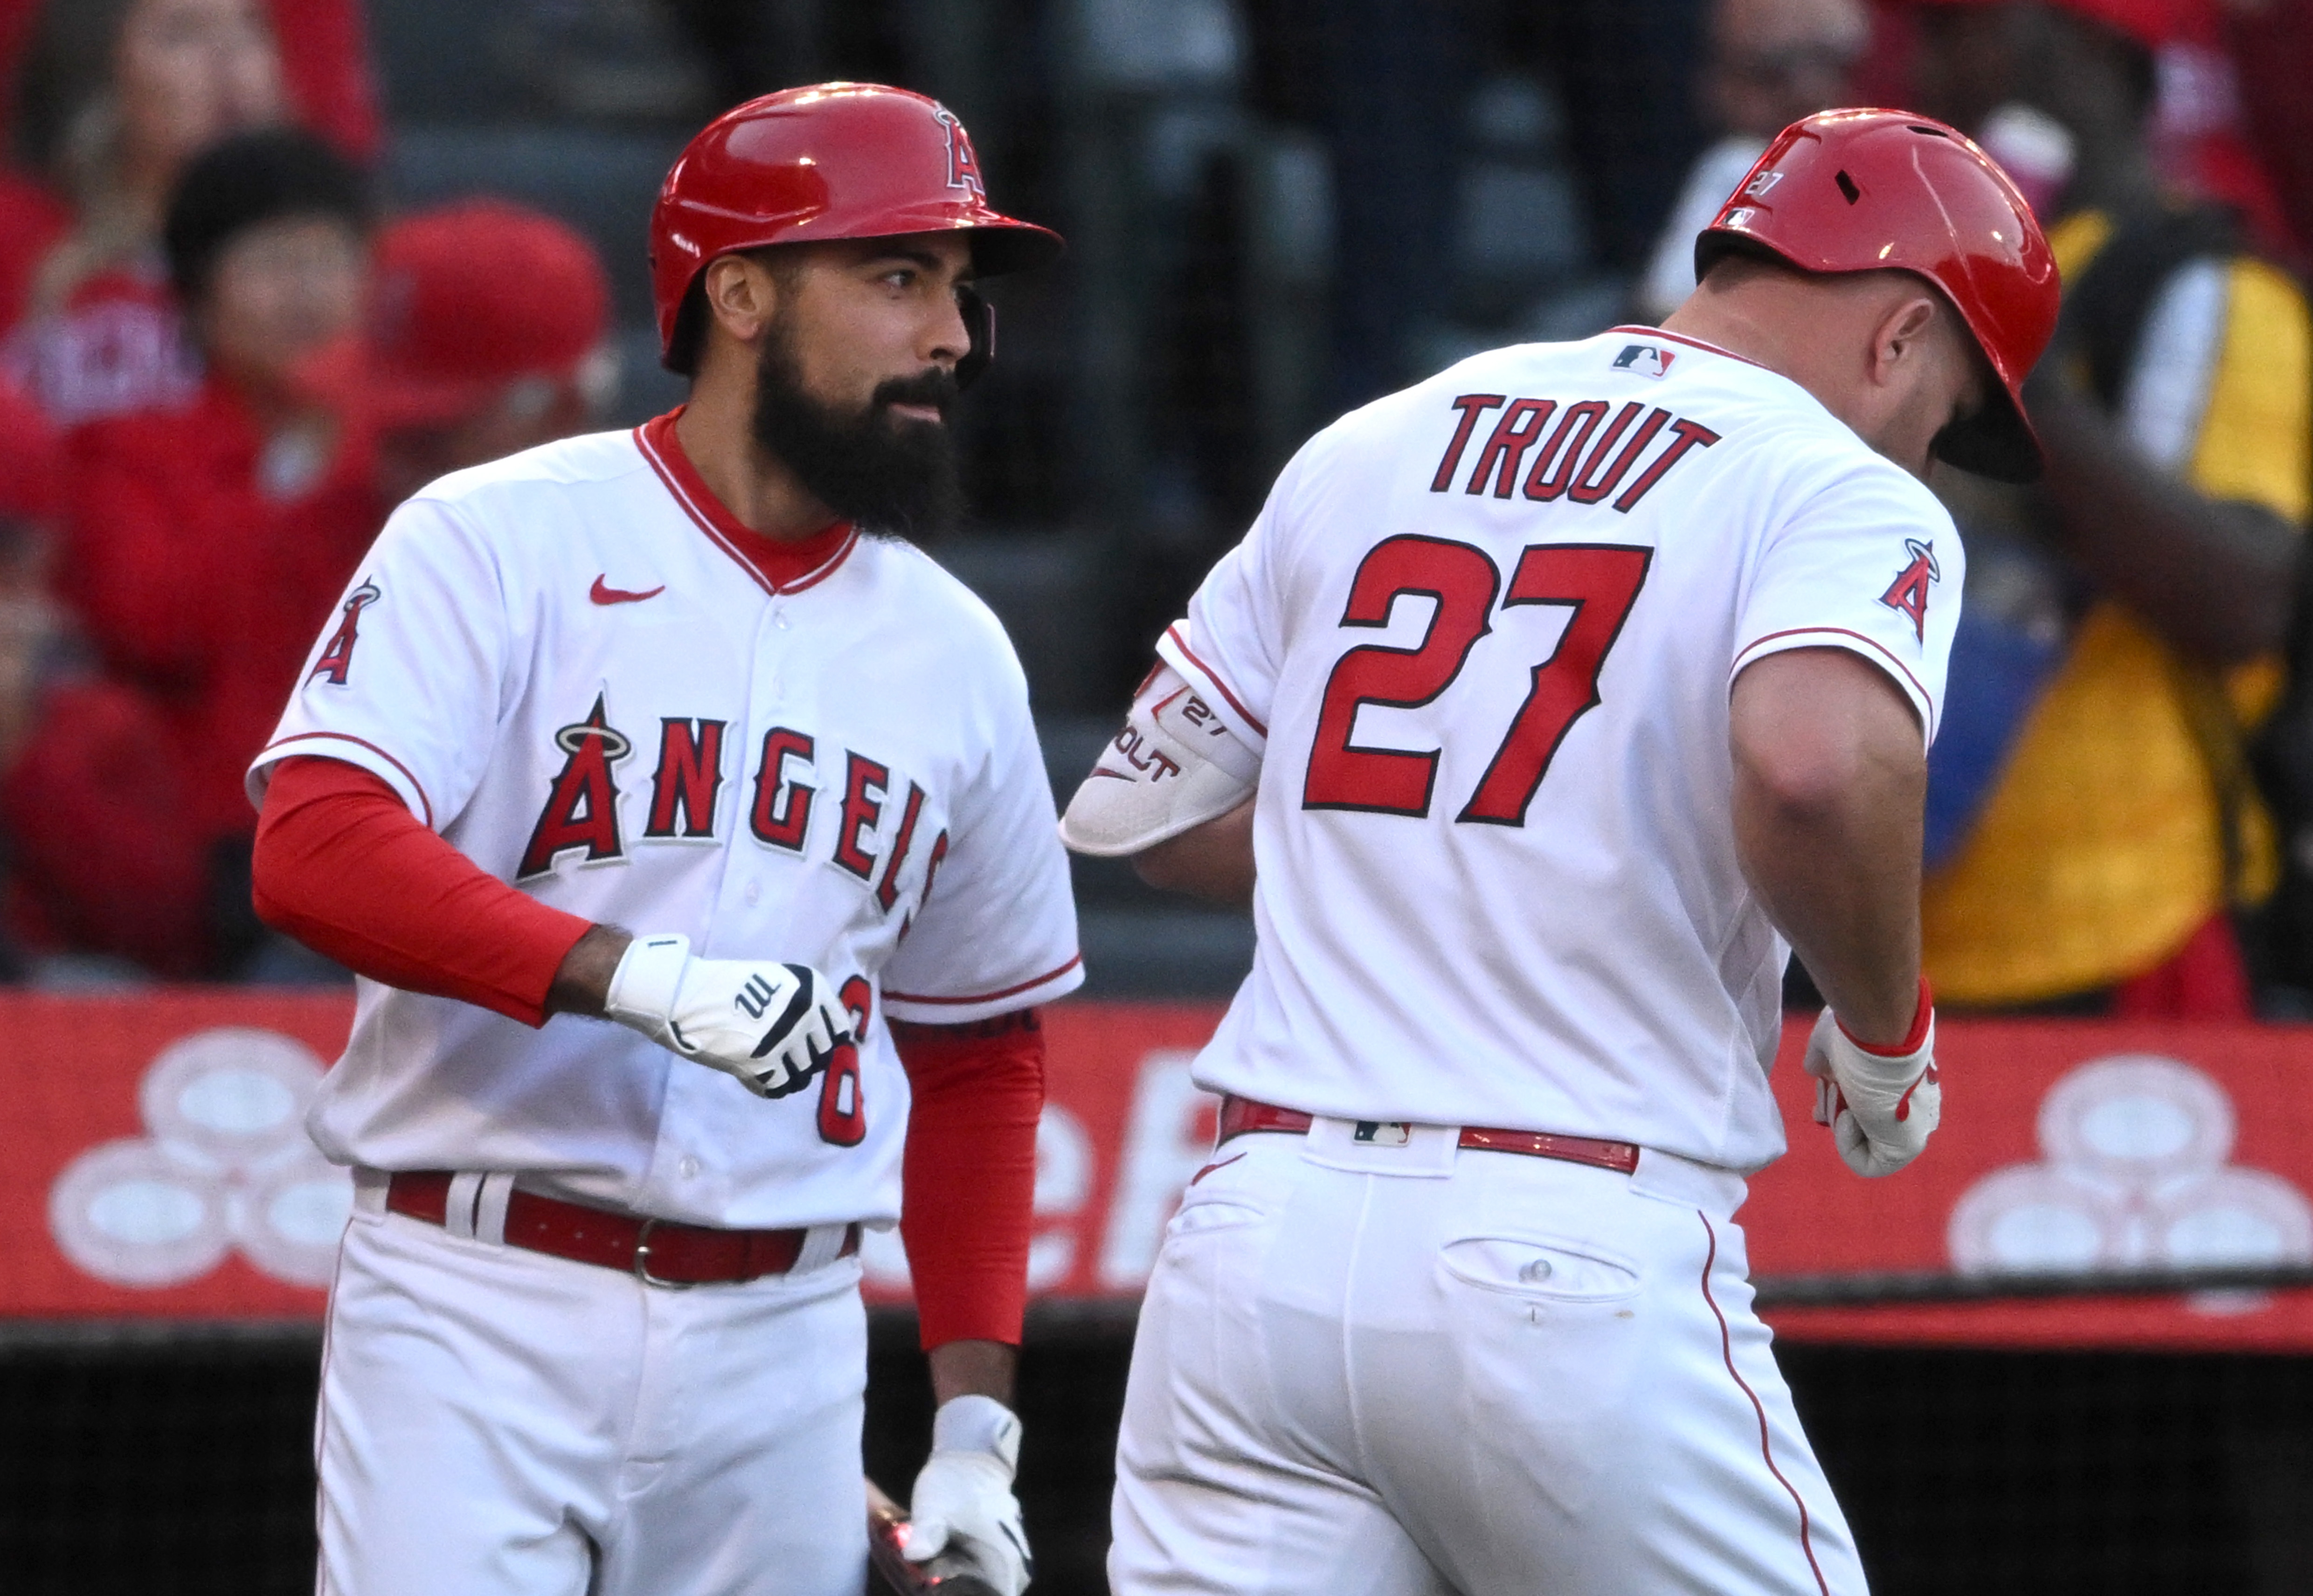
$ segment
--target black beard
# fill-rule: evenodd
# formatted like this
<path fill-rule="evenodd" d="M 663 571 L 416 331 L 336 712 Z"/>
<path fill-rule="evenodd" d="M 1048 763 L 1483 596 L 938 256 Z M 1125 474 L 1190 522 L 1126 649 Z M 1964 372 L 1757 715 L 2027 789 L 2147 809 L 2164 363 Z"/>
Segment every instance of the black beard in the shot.
<path fill-rule="evenodd" d="M 805 390 L 787 337 L 781 329 L 767 338 L 760 359 L 752 429 L 756 442 L 788 466 L 803 487 L 837 514 L 866 531 L 925 542 L 948 531 L 961 514 L 962 495 L 955 449 L 946 424 L 959 391 L 953 374 L 937 366 L 911 378 L 890 380 L 877 386 L 864 411 L 846 413 L 823 404 Z M 896 418 L 890 412 L 895 403 L 936 407 L 942 424 Z"/>

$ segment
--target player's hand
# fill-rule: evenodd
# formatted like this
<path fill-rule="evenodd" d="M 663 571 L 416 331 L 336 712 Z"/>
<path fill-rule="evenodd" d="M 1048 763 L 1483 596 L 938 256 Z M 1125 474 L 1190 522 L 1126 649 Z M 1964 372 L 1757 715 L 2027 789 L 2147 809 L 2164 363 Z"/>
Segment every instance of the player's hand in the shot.
<path fill-rule="evenodd" d="M 1816 1122 L 1831 1127 L 1841 1158 L 1859 1175 L 1873 1178 L 1895 1172 L 1918 1156 L 1940 1120 L 1940 1087 L 1933 1057 L 1934 1018 L 1930 995 L 1922 982 L 1920 1016 L 1901 1053 L 1867 1048 L 1848 1036 L 1830 1009 L 1824 1010 L 1809 1039 L 1804 1067 L 1816 1081 Z"/>
<path fill-rule="evenodd" d="M 934 1419 L 934 1451 L 915 1480 L 910 1506 L 910 1522 L 903 1554 L 912 1562 L 924 1562 L 954 1544 L 974 1560 L 999 1596 L 1019 1596 L 1033 1573 L 1013 1486 L 1021 1428 L 1017 1417 L 1002 1404 L 986 1396 L 966 1395 L 942 1403 Z"/>
<path fill-rule="evenodd" d="M 777 1099 L 801 1089 L 829 1063 L 837 1047 L 850 1039 L 850 1020 L 826 976 L 807 966 L 790 963 L 692 958 L 686 936 L 670 934 L 635 938 L 610 981 L 605 1014 L 683 1057 L 730 1074 L 760 1096 Z"/>

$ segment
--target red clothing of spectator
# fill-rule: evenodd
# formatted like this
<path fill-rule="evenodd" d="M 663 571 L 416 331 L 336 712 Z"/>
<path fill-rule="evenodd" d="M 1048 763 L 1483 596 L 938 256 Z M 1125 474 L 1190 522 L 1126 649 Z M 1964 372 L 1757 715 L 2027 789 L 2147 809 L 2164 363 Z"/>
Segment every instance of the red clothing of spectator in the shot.
<path fill-rule="evenodd" d="M 2259 159 L 2271 175 L 2279 202 L 2298 238 L 2313 245 L 2313 8 L 2302 4 L 2273 4 L 2254 12 L 2235 11 L 2229 19 L 2231 52 L 2246 121 Z"/>
<path fill-rule="evenodd" d="M 101 418 L 183 408 L 199 390 L 201 361 L 185 337 L 183 319 L 157 250 L 134 264 L 97 270 L 76 286 L 60 308 L 17 325 L 0 348 L 0 373 L 31 394 L 56 425 L 68 427 Z M 45 248 L 24 276 L 28 286 L 48 252 Z M 0 255 L 0 274 L 13 264 Z"/>
<path fill-rule="evenodd" d="M 166 721 L 149 696 L 119 683 L 80 680 L 57 684 L 44 695 L 38 722 L 0 782 L 0 827 L 10 841 L 7 922 L 13 939 L 27 950 L 100 953 L 128 958 L 163 978 L 190 978 L 207 973 L 212 878 L 207 842 L 189 821 Z"/>
<path fill-rule="evenodd" d="M 361 0 L 268 0 L 288 96 L 303 126 L 329 139 L 347 154 L 365 163 L 376 160 L 383 146 L 383 125 L 368 48 L 365 8 Z"/>
<path fill-rule="evenodd" d="M 383 128 L 368 49 L 364 0 L 267 0 L 286 90 L 301 124 L 331 140 L 347 153 L 365 162 L 374 159 L 382 147 Z M 0 0 L 0 90 L 12 90 L 20 63 L 45 0 Z M 0 136 L 13 109 L 13 92 L 0 92 Z"/>
<path fill-rule="evenodd" d="M 13 329 L 26 313 L 34 280 L 44 259 L 73 226 L 71 209 L 49 189 L 21 172 L 0 166 L 0 329 Z"/>
<path fill-rule="evenodd" d="M 166 747 L 183 776 L 182 808 L 203 837 L 250 837 L 255 829 L 242 776 L 279 716 L 303 661 L 383 520 L 367 438 L 348 429 L 318 477 L 290 494 L 268 494 L 264 485 L 267 445 L 253 415 L 226 385 L 212 380 L 186 410 L 112 418 L 81 428 L 69 441 L 75 483 L 59 575 L 60 596 L 75 609 L 109 675 L 147 692 L 163 717 Z"/>

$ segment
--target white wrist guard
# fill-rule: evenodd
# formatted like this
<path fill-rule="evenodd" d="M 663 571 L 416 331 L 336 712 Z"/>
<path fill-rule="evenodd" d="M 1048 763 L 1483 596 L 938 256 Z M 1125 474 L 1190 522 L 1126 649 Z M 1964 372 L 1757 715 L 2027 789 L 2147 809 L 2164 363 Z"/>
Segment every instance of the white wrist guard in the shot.
<path fill-rule="evenodd" d="M 1235 809 L 1252 794 L 1257 784 L 1261 757 L 1244 744 L 1171 665 L 1160 663 L 1140 688 L 1124 726 L 1073 797 L 1060 823 L 1061 839 L 1071 851 L 1098 856 L 1130 855 Z"/>

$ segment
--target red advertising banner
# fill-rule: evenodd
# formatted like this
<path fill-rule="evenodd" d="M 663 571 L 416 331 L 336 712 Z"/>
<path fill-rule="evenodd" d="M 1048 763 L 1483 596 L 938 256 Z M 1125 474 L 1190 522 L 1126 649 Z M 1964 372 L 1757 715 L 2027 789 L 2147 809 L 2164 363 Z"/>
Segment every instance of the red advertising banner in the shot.
<path fill-rule="evenodd" d="M 1897 1177 L 1867 1183 L 1850 1175 L 1808 1117 L 1809 1083 L 1798 1067 L 1805 1029 L 1788 1034 L 1777 1075 L 1793 1152 L 1757 1179 L 1742 1217 L 1759 1277 L 1905 1272 L 1964 1279 L 1993 1273 L 2313 1265 L 2313 1028 L 2199 1028 L 2033 1022 L 1950 1023 L 1939 1036 L 1946 1120 L 1930 1153 Z M 345 997 L 185 989 L 108 996 L 0 995 L 0 1318 L 242 1319 L 318 1314 L 350 1192 L 345 1173 L 320 1161 L 302 1134 L 303 1109 L 350 1023 Z M 1048 1009 L 1049 1102 L 1040 1136 L 1032 1289 L 1043 1299 L 1129 1299 L 1140 1290 L 1178 1194 L 1210 1149 L 1215 1103 L 1190 1082 L 1189 1065 L 1219 1014 L 1214 1006 L 1081 1003 Z M 1979 1345 L 2313 1351 L 2313 1290 L 1774 1310 L 1772 1322 L 1796 1338 Z M 895 1236 L 877 1236 L 864 1250 L 871 1301 L 905 1302 L 907 1272 Z"/>
<path fill-rule="evenodd" d="M 2045 1272 L 2313 1265 L 2313 1027 L 2202 1026 L 2031 1020 L 1939 1025 L 1939 1074 L 1944 1089 L 1942 1125 L 1928 1153 L 1896 1176 L 1868 1182 L 1851 1178 L 1809 1114 L 1812 1083 L 1800 1070 L 1806 1028 L 1789 1028 L 1775 1075 L 1792 1151 L 1756 1179 L 1742 1215 L 1755 1277 L 1866 1271 Z M 2313 1289 L 1840 1309 L 1777 1308 L 1766 1317 L 1792 1338 L 1972 1345 L 2313 1352 Z"/>

